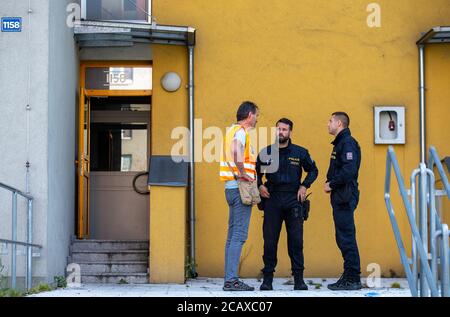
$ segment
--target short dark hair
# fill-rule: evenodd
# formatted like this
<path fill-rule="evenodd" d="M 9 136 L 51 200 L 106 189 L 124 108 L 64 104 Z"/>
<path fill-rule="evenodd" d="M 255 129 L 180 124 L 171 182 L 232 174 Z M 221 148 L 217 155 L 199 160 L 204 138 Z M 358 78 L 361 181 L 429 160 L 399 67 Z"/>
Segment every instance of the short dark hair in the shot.
<path fill-rule="evenodd" d="M 244 101 L 240 106 L 237 111 L 237 116 L 236 114 L 237 120 L 238 122 L 243 120 L 247 119 L 250 113 L 255 114 L 256 114 L 258 107 L 255 103 L 248 101 Z"/>
<path fill-rule="evenodd" d="M 350 123 L 350 119 L 347 113 L 343 112 L 335 112 L 331 115 L 334 116 L 340 121 L 341 121 L 344 127 L 345 128 L 349 127 Z"/>
<path fill-rule="evenodd" d="M 289 125 L 291 132 L 293 129 L 293 122 L 290 120 L 286 118 L 282 118 L 278 120 L 276 124 L 277 127 L 279 123 L 283 123 Z"/>

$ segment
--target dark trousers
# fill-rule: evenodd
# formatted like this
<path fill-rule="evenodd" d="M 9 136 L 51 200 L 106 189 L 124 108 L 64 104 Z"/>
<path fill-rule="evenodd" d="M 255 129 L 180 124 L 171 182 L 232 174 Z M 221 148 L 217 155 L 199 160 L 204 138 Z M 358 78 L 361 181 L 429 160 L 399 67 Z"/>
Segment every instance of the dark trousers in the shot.
<path fill-rule="evenodd" d="M 270 197 L 265 203 L 263 228 L 264 246 L 264 253 L 263 257 L 264 265 L 263 273 L 273 273 L 277 264 L 277 248 L 283 221 L 285 222 L 287 233 L 288 252 L 291 260 L 291 265 L 292 273 L 299 272 L 303 272 L 304 268 L 303 245 L 303 217 L 298 207 L 297 192 L 271 192 Z"/>
<path fill-rule="evenodd" d="M 356 230 L 354 220 L 354 214 L 357 204 L 357 200 L 354 200 L 349 203 L 339 205 L 332 202 L 333 212 L 333 216 L 335 227 L 335 238 L 344 260 L 344 273 L 351 275 L 360 275 L 360 258 L 356 238 Z"/>

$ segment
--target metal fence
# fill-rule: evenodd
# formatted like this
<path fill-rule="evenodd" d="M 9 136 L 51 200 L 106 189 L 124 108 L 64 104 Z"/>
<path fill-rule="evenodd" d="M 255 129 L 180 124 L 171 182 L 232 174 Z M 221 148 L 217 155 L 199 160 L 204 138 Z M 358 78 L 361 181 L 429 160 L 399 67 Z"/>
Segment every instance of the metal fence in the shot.
<path fill-rule="evenodd" d="M 447 196 L 450 200 L 450 188 L 447 176 L 435 148 L 431 147 L 429 153 L 430 160 L 428 166 L 421 162 L 419 167 L 413 171 L 410 178 L 411 184 L 411 189 L 407 191 L 394 150 L 391 145 L 387 152 L 386 173 L 384 193 L 385 202 L 402 262 L 408 281 L 412 296 L 436 296 L 450 297 L 449 233 L 448 225 L 442 223 L 441 218 L 436 209 L 436 197 Z M 393 168 L 398 187 L 406 212 L 412 235 L 412 243 L 411 258 L 408 258 L 398 225 L 391 199 L 391 174 Z M 436 190 L 435 183 L 434 166 L 436 166 L 444 186 L 444 190 Z"/>
<path fill-rule="evenodd" d="M 1 243 L 11 244 L 12 248 L 11 261 L 11 288 L 15 289 L 17 286 L 17 248 L 18 245 L 25 246 L 27 251 L 26 254 L 27 259 L 26 262 L 26 287 L 28 291 L 32 286 L 32 268 L 33 248 L 41 249 L 43 247 L 33 243 L 33 197 L 28 194 L 24 193 L 17 189 L 2 183 L 0 183 L 0 188 L 4 189 L 12 193 L 12 205 L 11 209 L 12 221 L 11 239 L 0 239 Z M 17 209 L 19 195 L 27 200 L 27 228 L 26 230 L 27 242 L 17 241 L 17 229 L 18 225 L 17 221 L 18 207 Z"/>

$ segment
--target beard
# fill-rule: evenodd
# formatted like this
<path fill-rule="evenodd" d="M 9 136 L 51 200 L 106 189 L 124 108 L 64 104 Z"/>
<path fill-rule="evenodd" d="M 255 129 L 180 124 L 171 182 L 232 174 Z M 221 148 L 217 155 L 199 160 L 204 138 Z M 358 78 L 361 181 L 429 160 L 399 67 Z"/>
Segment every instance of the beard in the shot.
<path fill-rule="evenodd" d="M 289 137 L 278 136 L 278 143 L 281 144 L 285 144 L 287 141 L 288 143 Z"/>

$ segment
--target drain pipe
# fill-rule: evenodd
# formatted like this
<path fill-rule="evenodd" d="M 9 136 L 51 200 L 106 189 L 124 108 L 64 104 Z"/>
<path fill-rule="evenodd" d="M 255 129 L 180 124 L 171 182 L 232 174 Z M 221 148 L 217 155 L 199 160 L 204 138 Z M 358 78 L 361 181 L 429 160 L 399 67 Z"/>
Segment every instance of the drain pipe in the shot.
<path fill-rule="evenodd" d="M 190 130 L 190 198 L 190 208 L 189 212 L 190 214 L 189 218 L 190 224 L 190 260 L 193 265 L 191 267 L 193 277 L 197 277 L 196 267 L 195 250 L 195 168 L 194 145 L 194 124 L 195 120 L 194 115 L 194 46 L 190 45 L 188 46 L 189 60 L 189 82 L 188 86 L 189 90 L 189 108 Z"/>
<path fill-rule="evenodd" d="M 28 58 L 27 73 L 27 90 L 26 94 L 27 96 L 26 115 L 26 162 L 25 166 L 26 170 L 25 183 L 25 190 L 28 195 L 30 192 L 30 165 L 31 167 L 30 160 L 30 123 L 31 101 L 31 62 Z M 33 11 L 31 5 L 31 0 L 29 0 L 28 3 L 28 40 L 29 50 L 31 53 L 31 36 L 32 28 L 31 24 L 32 16 Z"/>
<path fill-rule="evenodd" d="M 425 159 L 426 153 L 426 135 L 425 131 L 426 127 L 425 112 L 425 57 L 425 45 L 419 45 L 419 77 L 420 85 L 419 89 L 420 101 L 420 161 L 419 188 L 419 222 L 420 232 L 425 249 L 428 255 L 428 232 L 427 227 L 428 223 L 427 214 L 427 197 L 426 197 L 428 177 L 426 171 Z M 421 263 L 420 268 L 420 297 L 429 297 L 429 287 L 425 275 L 425 269 Z"/>
<path fill-rule="evenodd" d="M 420 162 L 424 164 L 426 163 L 426 131 L 425 133 L 426 125 L 426 117 L 425 108 L 426 104 L 425 93 L 425 45 L 419 45 L 419 71 L 420 85 L 419 89 L 420 97 L 420 110 L 419 108 L 420 114 Z"/>
<path fill-rule="evenodd" d="M 31 105 L 31 61 L 29 57 L 27 68 L 28 77 L 27 80 L 27 91 L 26 120 L 26 161 L 25 168 L 26 166 L 25 188 L 27 194 L 30 194 L 30 146 L 30 127 Z M 26 249 L 26 274 L 25 281 L 27 290 L 31 289 L 33 284 L 32 265 L 33 258 L 32 257 L 32 248 L 28 246 Z M 33 205 L 33 200 L 28 200 L 27 229 L 27 243 L 31 244 L 33 237 L 33 224 L 32 219 L 33 215 L 32 211 Z M 31 52 L 32 14 L 33 12 L 31 4 L 31 0 L 28 0 L 28 44 L 29 52 Z M 14 250 L 15 255 L 15 247 Z M 13 268 L 15 270 L 14 265 Z"/>

